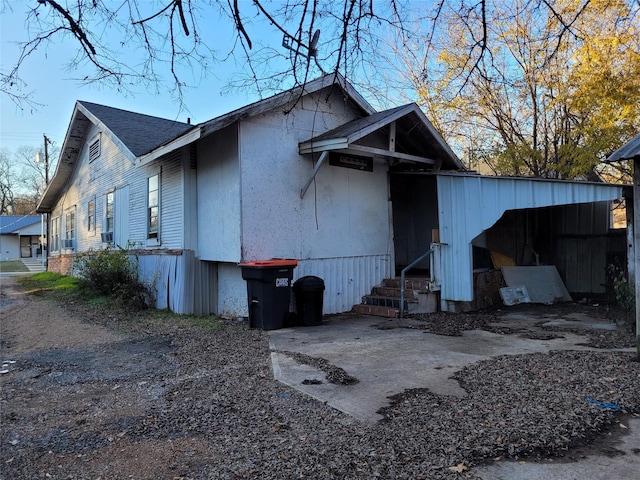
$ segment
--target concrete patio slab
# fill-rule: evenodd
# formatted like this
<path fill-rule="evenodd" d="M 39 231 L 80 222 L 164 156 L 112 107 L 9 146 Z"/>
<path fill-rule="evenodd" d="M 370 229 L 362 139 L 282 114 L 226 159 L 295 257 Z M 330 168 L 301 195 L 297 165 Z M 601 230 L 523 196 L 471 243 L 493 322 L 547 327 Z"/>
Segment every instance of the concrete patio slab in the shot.
<path fill-rule="evenodd" d="M 464 366 L 498 355 L 514 355 L 557 350 L 593 350 L 585 345 L 589 328 L 611 329 L 612 325 L 591 319 L 543 318 L 514 313 L 502 316 L 498 325 L 533 331 L 542 331 L 536 325 L 545 320 L 559 326 L 583 326 L 586 335 L 561 332 L 562 338 L 543 339 L 539 340 L 516 334 L 498 334 L 480 330 L 466 331 L 459 337 L 430 334 L 416 327 L 412 320 L 348 315 L 328 317 L 322 326 L 287 328 L 269 332 L 273 369 L 276 379 L 363 422 L 374 422 L 382 418 L 377 410 L 390 404 L 389 397 L 409 389 L 424 388 L 441 395 L 464 396 L 466 391 L 450 376 Z M 621 447 L 626 454 L 616 457 L 593 456 L 576 463 L 537 463 L 499 462 L 473 471 L 486 480 L 565 480 L 602 479 L 635 480 L 640 469 L 640 421 L 633 421 L 628 430 L 630 434 Z M 343 385 L 329 383 L 321 370 L 296 361 L 287 351 L 323 359 L 359 380 L 357 384 Z"/>

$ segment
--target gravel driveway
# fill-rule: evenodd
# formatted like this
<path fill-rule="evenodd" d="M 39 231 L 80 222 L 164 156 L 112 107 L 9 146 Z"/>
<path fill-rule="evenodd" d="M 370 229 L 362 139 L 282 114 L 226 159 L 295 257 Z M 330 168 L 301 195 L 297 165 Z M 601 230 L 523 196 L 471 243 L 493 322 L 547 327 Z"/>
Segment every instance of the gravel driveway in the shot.
<path fill-rule="evenodd" d="M 463 398 L 436 395 L 426 390 L 409 390 L 395 397 L 391 406 L 383 410 L 384 419 L 374 424 L 362 423 L 272 379 L 268 336 L 241 323 L 229 323 L 212 332 L 154 321 L 151 314 L 122 318 L 96 313 L 83 305 L 56 305 L 50 299 L 22 294 L 12 281 L 2 278 L 0 300 L 2 326 L 0 343 L 3 366 L 1 397 L 0 479 L 184 479 L 396 479 L 443 479 L 476 478 L 473 466 L 500 458 L 532 459 L 550 456 L 569 458 L 586 454 L 589 448 L 615 455 L 615 437 L 624 433 L 620 426 L 633 414 L 640 414 L 640 366 L 631 353 L 592 352 L 560 352 L 498 357 L 466 367 L 454 375 L 469 394 Z M 458 328 L 486 328 L 486 314 L 435 316 L 429 328 L 455 335 Z M 629 334 L 604 334 L 603 346 L 628 346 L 633 337 Z"/>

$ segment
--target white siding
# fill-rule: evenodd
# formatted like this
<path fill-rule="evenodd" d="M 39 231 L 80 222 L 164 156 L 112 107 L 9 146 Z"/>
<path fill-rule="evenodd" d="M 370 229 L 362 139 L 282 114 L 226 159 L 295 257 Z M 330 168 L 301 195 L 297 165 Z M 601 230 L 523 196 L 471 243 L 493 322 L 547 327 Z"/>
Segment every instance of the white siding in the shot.
<path fill-rule="evenodd" d="M 61 215 L 60 233 L 63 237 L 65 231 L 64 212 L 75 206 L 77 227 L 76 239 L 77 251 L 102 248 L 101 235 L 105 230 L 105 195 L 110 191 L 114 191 L 115 200 L 114 204 L 115 210 L 114 242 L 123 247 L 130 242 L 137 248 L 147 248 L 147 180 L 150 175 L 161 172 L 160 213 L 161 249 L 183 249 L 183 215 L 184 211 L 183 190 L 183 155 L 188 153 L 188 147 L 162 158 L 150 165 L 138 167 L 105 135 L 100 136 L 102 144 L 100 156 L 92 162 L 88 162 L 88 142 L 97 137 L 98 132 L 97 127 L 92 126 L 79 156 L 79 161 L 67 187 L 62 193 L 53 210 L 52 216 Z M 88 231 L 88 201 L 95 199 L 96 228 L 92 231 Z"/>
<path fill-rule="evenodd" d="M 94 125 L 89 131 L 72 177 L 53 208 L 52 217 L 61 216 L 60 233 L 63 239 L 65 234 L 64 213 L 75 207 L 76 213 L 76 252 L 102 248 L 101 235 L 105 226 L 105 197 L 108 192 L 114 192 L 114 240 L 117 245 L 124 247 L 131 242 L 135 247 L 145 249 L 182 250 L 184 241 L 183 216 L 185 212 L 183 192 L 183 160 L 188 159 L 188 146 L 147 165 L 138 166 L 105 135 L 101 135 L 101 155 L 89 164 L 88 157 L 88 143 L 98 137 L 98 130 Z M 203 295 L 203 288 L 209 288 L 214 276 L 209 265 L 205 269 L 199 266 L 193 251 L 185 250 L 175 254 L 141 255 L 139 261 L 143 278 L 155 281 L 158 289 L 157 307 L 169 308 L 178 313 L 189 313 L 211 309 L 210 297 L 196 299 L 195 294 Z M 147 245 L 147 178 L 156 173 L 161 173 L 160 193 L 160 245 Z M 88 231 L 88 201 L 95 199 L 96 229 Z M 206 277 L 207 282 L 196 289 L 196 275 Z"/>
<path fill-rule="evenodd" d="M 85 251 L 89 249 L 99 249 L 103 246 L 100 235 L 104 230 L 104 218 L 105 196 L 108 191 L 116 191 L 116 226 L 119 231 L 113 232 L 124 246 L 130 238 L 126 216 L 132 211 L 128 201 L 126 190 L 130 183 L 135 167 L 131 160 L 105 135 L 101 135 L 101 155 L 89 164 L 88 157 L 88 142 L 98 137 L 98 127 L 92 126 L 89 130 L 85 144 L 79 154 L 77 165 L 67 185 L 63 190 L 52 210 L 51 217 L 61 216 L 60 232 L 63 239 L 66 228 L 64 222 L 64 213 L 75 206 L 76 212 L 76 251 Z M 92 231 L 88 231 L 88 215 L 87 206 L 90 199 L 95 199 L 96 229 Z"/>
<path fill-rule="evenodd" d="M 183 174 L 183 248 L 193 250 L 197 256 L 199 255 L 198 248 L 198 211 L 197 188 L 197 150 L 196 145 L 191 145 L 183 150 L 182 158 Z"/>
<path fill-rule="evenodd" d="M 124 185 L 123 187 L 116 189 L 115 193 L 114 212 L 115 217 L 114 236 L 114 244 L 122 248 L 127 248 L 130 241 L 132 240 L 129 234 L 129 215 L 131 208 L 129 201 L 129 185 Z"/>
<path fill-rule="evenodd" d="M 0 260 L 11 260 L 20 258 L 20 248 L 19 239 L 18 235 L 14 234 L 2 234 L 0 237 Z"/>
<path fill-rule="evenodd" d="M 175 249 L 183 248 L 183 235 L 184 231 L 183 212 L 183 194 L 182 155 L 183 149 L 173 152 L 176 154 L 161 163 L 162 167 L 161 177 L 160 220 L 160 228 L 161 244 L 162 248 Z"/>
<path fill-rule="evenodd" d="M 505 211 L 510 210 L 582 203 L 612 201 L 622 197 L 622 190 L 620 186 L 601 184 L 553 181 L 521 178 L 487 177 L 468 175 L 450 175 L 442 174 L 437 176 L 438 188 L 438 200 L 442 271 L 438 273 L 442 283 L 441 297 L 442 308 L 446 309 L 446 300 L 459 301 L 471 301 L 473 297 L 472 268 L 472 240 L 495 223 Z"/>
<path fill-rule="evenodd" d="M 198 147 L 197 172 L 198 244 L 198 256 L 203 260 L 238 263 L 241 259 L 241 245 L 240 179 L 236 127 L 233 125 L 201 141 Z"/>
<path fill-rule="evenodd" d="M 147 247 L 147 182 L 149 177 L 156 174 L 160 174 L 160 205 L 159 232 L 160 242 L 156 246 L 155 242 L 149 242 L 149 248 L 176 249 L 183 248 L 183 220 L 182 216 L 183 202 L 182 188 L 183 172 L 182 162 L 183 148 L 150 163 L 136 168 L 134 174 L 130 179 L 132 186 L 132 192 L 130 202 L 130 211 L 131 239 L 140 247 Z"/>

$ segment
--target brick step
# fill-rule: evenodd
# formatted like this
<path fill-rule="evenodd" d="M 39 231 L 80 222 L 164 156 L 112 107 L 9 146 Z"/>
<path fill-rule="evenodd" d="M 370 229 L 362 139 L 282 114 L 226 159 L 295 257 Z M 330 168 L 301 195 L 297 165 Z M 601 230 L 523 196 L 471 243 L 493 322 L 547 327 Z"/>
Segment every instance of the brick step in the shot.
<path fill-rule="evenodd" d="M 398 317 L 399 313 L 399 309 L 395 308 L 376 305 L 372 305 L 358 304 L 353 307 L 352 312 L 363 315 L 371 315 L 385 317 L 390 318 L 394 318 Z"/>
<path fill-rule="evenodd" d="M 419 290 L 423 291 L 429 289 L 429 278 L 405 278 L 405 289 Z M 391 279 L 384 279 L 382 287 L 387 287 L 401 289 L 401 278 L 393 278 Z"/>
<path fill-rule="evenodd" d="M 399 298 L 401 297 L 401 288 L 397 287 L 377 286 L 372 288 L 371 295 L 388 297 Z M 415 298 L 415 295 L 423 290 L 406 288 L 405 291 L 405 298 L 410 299 Z"/>
<path fill-rule="evenodd" d="M 365 295 L 362 300 L 362 303 L 366 305 L 375 305 L 395 308 L 400 309 L 400 297 L 394 297 L 371 295 Z M 409 309 L 408 308 L 409 303 L 417 303 L 416 299 L 405 297 L 404 306 L 405 309 Z"/>

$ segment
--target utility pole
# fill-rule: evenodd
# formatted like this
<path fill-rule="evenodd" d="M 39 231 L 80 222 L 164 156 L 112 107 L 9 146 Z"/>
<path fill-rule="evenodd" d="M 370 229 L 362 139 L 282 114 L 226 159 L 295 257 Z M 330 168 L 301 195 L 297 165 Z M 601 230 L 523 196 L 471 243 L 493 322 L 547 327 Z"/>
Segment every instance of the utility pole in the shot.
<path fill-rule="evenodd" d="M 41 246 L 42 254 L 43 269 L 46 270 L 48 263 L 49 247 L 50 235 L 49 214 L 43 214 L 43 224 L 46 225 L 46 244 Z M 45 179 L 45 192 L 49 182 L 49 167 L 48 144 L 51 142 L 45 134 L 43 134 L 44 140 L 44 157 Z M 45 247 L 46 249 L 46 255 L 45 252 Z"/>
<path fill-rule="evenodd" d="M 46 134 L 43 134 L 44 140 L 44 156 L 45 178 L 45 189 L 49 182 L 49 167 L 48 148 L 48 144 L 52 142 L 47 138 Z"/>

